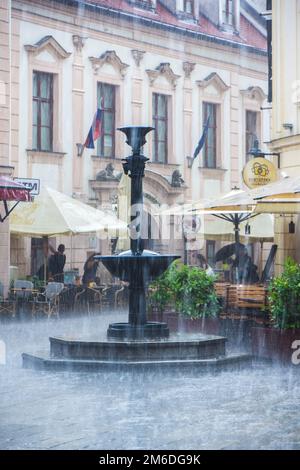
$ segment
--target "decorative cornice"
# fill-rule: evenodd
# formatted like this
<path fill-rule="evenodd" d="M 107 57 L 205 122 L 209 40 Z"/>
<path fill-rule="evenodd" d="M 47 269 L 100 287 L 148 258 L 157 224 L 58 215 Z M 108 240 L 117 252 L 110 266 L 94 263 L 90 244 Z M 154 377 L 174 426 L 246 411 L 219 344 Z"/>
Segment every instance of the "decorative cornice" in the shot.
<path fill-rule="evenodd" d="M 140 65 L 141 60 L 142 60 L 145 53 L 145 51 L 140 51 L 142 50 L 133 49 L 135 50 L 131 50 L 132 55 L 135 63 L 138 68 Z"/>
<path fill-rule="evenodd" d="M 176 87 L 177 83 L 177 81 L 180 77 L 180 75 L 176 75 L 172 70 L 170 66 L 170 63 L 160 63 L 158 67 L 155 68 L 157 69 L 151 70 L 146 70 L 147 73 L 150 81 L 150 86 L 153 86 L 154 83 L 159 76 L 163 76 L 170 82 L 174 89 Z"/>
<path fill-rule="evenodd" d="M 196 82 L 198 86 L 204 89 L 210 85 L 212 84 L 216 86 L 216 88 L 222 91 L 223 92 L 229 89 L 230 88 L 216 72 L 209 74 L 204 80 L 200 80 Z"/>
<path fill-rule="evenodd" d="M 105 64 L 109 64 L 111 65 L 118 71 L 122 78 L 124 78 L 126 74 L 127 69 L 130 65 L 123 63 L 116 53 L 115 51 L 106 51 L 98 58 L 93 57 L 89 57 L 90 61 L 91 61 L 94 72 L 97 75 L 100 68 Z"/>
<path fill-rule="evenodd" d="M 55 52 L 59 57 L 63 59 L 67 58 L 72 54 L 68 52 L 56 41 L 56 39 L 52 36 L 45 36 L 36 43 L 33 45 L 25 45 L 24 47 L 26 51 L 30 53 L 37 54 L 44 50 L 45 49 L 49 48 L 55 51 Z"/>
<path fill-rule="evenodd" d="M 190 62 L 186 61 L 187 62 L 183 62 L 183 67 L 185 78 L 190 78 L 191 74 L 195 67 L 195 63 Z"/>
<path fill-rule="evenodd" d="M 245 90 L 241 90 L 241 94 L 245 97 L 246 97 L 252 100 L 263 101 L 267 98 L 267 96 L 261 87 L 257 86 L 250 86 Z"/>
<path fill-rule="evenodd" d="M 75 47 L 77 53 L 81 53 L 82 50 L 85 44 L 86 40 L 87 39 L 83 37 L 78 35 L 73 35 L 72 38 L 74 47 Z"/>

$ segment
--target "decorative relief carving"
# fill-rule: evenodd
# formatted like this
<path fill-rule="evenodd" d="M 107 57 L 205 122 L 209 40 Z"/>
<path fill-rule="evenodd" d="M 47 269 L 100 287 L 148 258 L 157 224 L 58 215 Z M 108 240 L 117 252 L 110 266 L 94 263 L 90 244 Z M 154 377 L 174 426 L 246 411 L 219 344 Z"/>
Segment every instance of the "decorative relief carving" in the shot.
<path fill-rule="evenodd" d="M 190 62 L 186 61 L 187 62 L 183 62 L 183 71 L 184 69 L 185 78 L 190 78 L 191 74 L 195 67 L 195 63 Z"/>
<path fill-rule="evenodd" d="M 214 72 L 209 75 L 203 80 L 200 80 L 195 83 L 197 83 L 199 87 L 204 88 L 208 87 L 210 85 L 214 85 L 216 89 L 217 89 L 221 92 L 223 92 L 229 89 L 230 88 L 216 72 Z"/>
<path fill-rule="evenodd" d="M 140 51 L 142 50 L 133 49 L 135 50 L 131 50 L 132 55 L 135 63 L 137 67 L 139 67 L 145 53 L 145 51 Z"/>
<path fill-rule="evenodd" d="M 81 53 L 82 50 L 85 44 L 86 40 L 87 39 L 83 37 L 78 35 L 73 35 L 72 38 L 74 47 L 75 47 L 77 53 Z"/>
<path fill-rule="evenodd" d="M 92 64 L 93 69 L 95 74 L 98 74 L 99 69 L 105 64 L 109 64 L 113 66 L 118 72 L 121 76 L 123 78 L 125 77 L 127 69 L 130 65 L 123 63 L 116 53 L 115 51 L 105 51 L 99 58 L 91 57 L 89 58 Z"/>
<path fill-rule="evenodd" d="M 164 76 L 171 84 L 173 88 L 175 88 L 177 84 L 177 80 L 181 77 L 180 76 L 175 74 L 171 68 L 169 63 L 160 63 L 158 67 L 155 68 L 157 69 L 151 70 L 146 70 L 147 73 L 150 81 L 151 86 L 155 83 L 156 79 L 160 76 Z"/>
<path fill-rule="evenodd" d="M 68 52 L 56 41 L 56 40 L 53 36 L 49 35 L 44 37 L 38 41 L 38 42 L 33 45 L 25 45 L 24 47 L 27 52 L 32 53 L 36 55 L 46 49 L 54 51 L 59 58 L 63 59 L 67 58 L 72 54 Z"/>

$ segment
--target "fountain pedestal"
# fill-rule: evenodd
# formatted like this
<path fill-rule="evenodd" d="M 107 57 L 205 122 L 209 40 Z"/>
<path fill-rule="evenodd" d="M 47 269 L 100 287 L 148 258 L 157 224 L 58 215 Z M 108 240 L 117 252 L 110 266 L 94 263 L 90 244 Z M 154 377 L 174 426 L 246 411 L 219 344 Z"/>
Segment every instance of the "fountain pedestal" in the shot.
<path fill-rule="evenodd" d="M 146 311 L 146 290 L 149 283 L 163 273 L 173 261 L 181 257 L 176 255 L 163 255 L 143 249 L 142 229 L 143 201 L 143 189 L 142 180 L 144 176 L 145 164 L 148 160 L 141 152 L 141 147 L 146 143 L 145 136 L 154 128 L 148 127 L 132 126 L 118 129 L 126 134 L 128 144 L 132 147 L 132 155 L 124 159 L 123 167 L 125 172 L 131 179 L 131 217 L 130 250 L 115 256 L 96 256 L 105 266 L 113 276 L 129 283 L 129 312 L 128 323 L 117 323 L 109 325 L 107 333 L 108 338 L 131 340 L 161 338 L 166 338 L 170 335 L 167 323 L 147 322 Z"/>

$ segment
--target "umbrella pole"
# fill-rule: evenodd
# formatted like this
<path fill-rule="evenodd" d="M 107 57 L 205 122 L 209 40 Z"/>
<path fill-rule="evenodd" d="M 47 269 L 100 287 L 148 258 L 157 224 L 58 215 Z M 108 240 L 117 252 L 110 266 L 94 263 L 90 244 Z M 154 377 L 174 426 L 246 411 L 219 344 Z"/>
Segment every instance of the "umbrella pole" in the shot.
<path fill-rule="evenodd" d="M 235 246 L 236 264 L 237 264 L 235 268 L 235 280 L 237 284 L 238 282 L 238 274 L 239 270 L 238 268 L 239 248 L 240 241 L 239 228 L 240 222 L 238 214 L 235 214 L 234 217 L 234 222 L 235 242 Z"/>
<path fill-rule="evenodd" d="M 260 277 L 261 277 L 263 269 L 263 246 L 264 242 L 262 238 L 260 241 Z"/>
<path fill-rule="evenodd" d="M 46 286 L 47 282 L 47 277 L 48 253 L 48 236 L 44 237 L 44 245 L 43 249 L 44 253 L 44 286 Z"/>
<path fill-rule="evenodd" d="M 72 271 L 73 267 L 73 234 L 71 234 L 70 247 L 70 268 Z"/>

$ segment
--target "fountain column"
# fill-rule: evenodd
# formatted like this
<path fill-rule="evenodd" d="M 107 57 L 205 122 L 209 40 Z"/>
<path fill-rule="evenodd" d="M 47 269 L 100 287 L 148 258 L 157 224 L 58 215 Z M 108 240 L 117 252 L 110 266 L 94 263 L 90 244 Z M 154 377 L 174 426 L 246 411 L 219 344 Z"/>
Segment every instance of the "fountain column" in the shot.
<path fill-rule="evenodd" d="M 131 339 L 138 340 L 158 338 L 165 338 L 169 336 L 169 329 L 165 323 L 155 322 L 147 322 L 146 309 L 146 289 L 148 284 L 162 274 L 175 259 L 180 257 L 176 255 L 164 255 L 143 249 L 142 229 L 143 205 L 143 182 L 145 163 L 149 160 L 141 153 L 141 149 L 146 142 L 145 137 L 153 128 L 138 126 L 131 126 L 118 129 L 127 136 L 127 144 L 132 147 L 132 154 L 123 160 L 124 173 L 131 177 L 131 215 L 130 222 L 130 250 L 123 252 L 116 256 L 96 256 L 95 258 L 101 260 L 106 267 L 113 275 L 129 283 L 129 310 L 128 323 L 118 323 L 110 324 L 108 330 L 108 337 L 127 340 Z"/>

